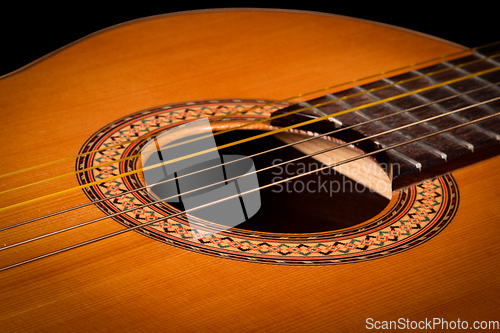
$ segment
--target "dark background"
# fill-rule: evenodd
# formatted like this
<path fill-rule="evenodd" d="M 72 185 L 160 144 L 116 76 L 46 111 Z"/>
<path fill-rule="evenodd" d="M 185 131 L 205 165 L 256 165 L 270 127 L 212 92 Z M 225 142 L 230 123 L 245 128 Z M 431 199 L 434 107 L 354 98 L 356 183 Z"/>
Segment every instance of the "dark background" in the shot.
<path fill-rule="evenodd" d="M 480 7 L 472 7 L 469 2 L 446 2 L 441 6 L 437 1 L 430 3 L 400 2 L 396 5 L 390 5 L 386 2 L 357 2 L 343 3 L 327 0 L 318 5 L 263 6 L 256 3 L 243 6 L 213 5 L 205 7 L 201 5 L 173 5 L 165 0 L 153 5 L 139 2 L 121 2 L 113 5 L 103 2 L 99 5 L 77 2 L 60 3 L 59 5 L 34 5 L 24 2 L 1 8 L 0 21 L 1 34 L 0 51 L 1 56 L 0 69 L 0 76 L 17 69 L 67 44 L 91 33 L 110 26 L 138 18 L 165 13 L 196 9 L 229 7 L 280 8 L 320 11 L 376 21 L 407 28 L 436 36 L 470 47 L 479 46 L 500 40 L 500 28 L 498 24 L 498 6 L 491 2 L 487 6 L 482 1 Z"/>

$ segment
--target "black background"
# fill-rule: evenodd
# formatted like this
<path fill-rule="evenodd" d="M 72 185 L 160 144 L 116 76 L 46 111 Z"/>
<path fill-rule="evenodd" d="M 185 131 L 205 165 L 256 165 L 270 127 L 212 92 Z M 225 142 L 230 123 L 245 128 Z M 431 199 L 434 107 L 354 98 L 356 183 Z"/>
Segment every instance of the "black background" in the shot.
<path fill-rule="evenodd" d="M 296 9 L 326 12 L 376 21 L 398 26 L 426 33 L 470 47 L 480 46 L 500 39 L 500 28 L 498 24 L 498 6 L 491 2 L 474 7 L 469 3 L 458 1 L 454 4 L 446 1 L 442 6 L 436 1 L 432 3 L 424 3 L 400 2 L 396 5 L 386 2 L 357 2 L 343 3 L 332 1 L 322 1 L 320 5 L 299 5 L 285 6 L 277 4 L 272 6 L 255 3 L 243 6 L 223 5 L 210 5 L 212 6 L 172 4 L 164 0 L 152 5 L 140 2 L 118 2 L 113 5 L 103 2 L 96 4 L 77 2 L 61 2 L 57 5 L 18 3 L 1 9 L 0 23 L 1 33 L 0 52 L 1 56 L 0 75 L 4 75 L 25 65 L 67 44 L 98 30 L 120 23 L 139 18 L 160 14 L 186 10 L 229 7 L 276 8 Z"/>

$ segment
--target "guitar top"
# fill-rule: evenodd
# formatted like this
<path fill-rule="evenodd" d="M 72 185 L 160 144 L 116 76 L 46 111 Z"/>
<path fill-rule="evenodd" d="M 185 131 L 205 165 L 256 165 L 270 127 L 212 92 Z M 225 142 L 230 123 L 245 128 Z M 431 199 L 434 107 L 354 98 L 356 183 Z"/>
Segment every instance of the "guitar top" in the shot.
<path fill-rule="evenodd" d="M 366 329 L 465 328 L 500 329 L 500 256 L 496 250 L 500 192 L 498 137 L 499 60 L 494 48 L 474 50 L 424 34 L 367 21 L 319 13 L 278 10 L 208 10 L 163 15 L 129 22 L 95 33 L 0 79 L 0 104 L 3 122 L 0 171 L 0 290 L 0 326 L 5 332 L 212 331 L 360 331 Z M 149 165 L 138 158 L 144 146 L 153 146 L 155 135 L 207 117 L 214 121 L 212 126 L 217 132 L 245 125 L 250 133 L 271 133 L 283 143 L 307 139 L 295 148 L 305 154 L 321 149 L 346 148 L 345 156 L 382 169 L 393 190 L 374 191 L 371 175 L 360 177 L 368 190 L 363 196 L 343 195 L 330 202 L 305 192 L 321 192 L 321 182 L 308 187 L 315 178 L 305 178 L 303 190 L 290 183 L 295 192 L 281 201 L 270 191 L 261 190 L 262 222 L 210 233 L 221 225 L 202 222 L 200 229 L 189 228 L 190 219 L 170 206 L 153 201 L 156 195 L 144 187 L 148 181 L 142 172 Z M 264 144 L 242 152 L 232 145 L 242 137 L 218 143 L 234 150 L 220 150 L 220 156 L 259 154 Z M 348 225 L 343 216 L 357 210 L 367 213 Z M 455 114 L 444 126 L 439 117 L 451 110 Z M 444 102 L 459 93 L 463 104 Z M 405 130 L 411 122 L 420 124 L 419 130 Z M 407 118 L 389 118 L 390 114 L 405 112 Z M 354 129 L 337 135 L 331 133 L 347 127 Z M 337 178 L 329 178 L 330 194 Z M 309 121 L 309 127 L 299 128 L 298 122 Z M 356 178 L 356 172 L 337 169 Z M 269 181 L 281 180 L 272 172 Z M 312 134 L 322 138 L 307 142 Z M 386 130 L 388 136 L 374 138 Z M 329 163 L 319 157 L 311 161 Z"/>

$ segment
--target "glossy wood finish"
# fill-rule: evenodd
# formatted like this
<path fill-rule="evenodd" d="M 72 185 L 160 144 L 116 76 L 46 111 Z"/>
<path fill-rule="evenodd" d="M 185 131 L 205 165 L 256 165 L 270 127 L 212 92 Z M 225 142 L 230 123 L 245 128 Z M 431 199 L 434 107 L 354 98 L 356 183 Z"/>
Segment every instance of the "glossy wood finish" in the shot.
<path fill-rule="evenodd" d="M 500 160 L 496 158 L 456 172 L 461 197 L 460 208 L 454 220 L 439 236 L 412 250 L 382 259 L 351 265 L 315 267 L 291 267 L 254 264 L 205 256 L 165 245 L 132 232 L 0 273 L 0 328 L 9 332 L 204 331 L 359 331 L 365 329 L 365 319 L 394 320 L 403 318 L 415 321 L 436 318 L 452 321 L 498 320 L 500 284 L 500 256 L 496 248 L 499 214 L 496 203 L 500 196 L 498 172 Z M 172 102 L 220 98 L 248 98 L 279 99 L 364 77 L 462 50 L 459 46 L 397 29 L 339 17 L 306 13 L 269 11 L 225 11 L 179 14 L 139 21 L 95 34 L 16 74 L 0 80 L 0 101 L 3 125 L 1 175 L 75 154 L 90 135 L 111 121 L 135 111 Z M 109 219 L 100 223 L 41 241 L 0 252 L 1 266 L 119 229 L 120 225 Z M 90 207 L 2 233 L 2 243 L 7 244 L 102 215 L 96 207 Z M 86 202 L 87 198 L 78 190 L 50 200 L 35 201 L 22 207 L 2 211 L 2 227 L 42 214 Z M 77 185 L 76 176 L 69 176 L 60 180 L 1 195 L 2 207 Z M 0 181 L 2 191 L 74 170 L 73 160 L 5 178 Z"/>

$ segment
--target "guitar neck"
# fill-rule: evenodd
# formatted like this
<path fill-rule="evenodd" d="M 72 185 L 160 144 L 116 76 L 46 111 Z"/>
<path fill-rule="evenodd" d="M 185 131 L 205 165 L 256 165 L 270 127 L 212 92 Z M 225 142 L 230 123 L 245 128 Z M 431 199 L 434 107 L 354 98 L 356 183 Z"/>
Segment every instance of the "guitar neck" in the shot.
<path fill-rule="evenodd" d="M 392 166 L 386 170 L 392 174 L 394 190 L 411 184 L 491 157 L 500 153 L 500 118 L 494 117 L 474 123 L 476 119 L 497 114 L 500 110 L 500 103 L 498 99 L 500 78 L 500 45 L 494 45 L 483 49 L 469 56 L 384 79 L 297 104 L 278 111 L 280 115 L 295 110 L 304 109 L 292 115 L 274 120 L 272 124 L 278 126 L 285 126 L 310 119 L 332 115 L 330 118 L 308 125 L 305 129 L 321 133 L 325 133 L 337 129 L 333 136 L 347 142 L 357 141 L 368 138 L 354 144 L 365 151 L 384 150 L 374 157 L 385 166 Z"/>

